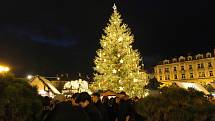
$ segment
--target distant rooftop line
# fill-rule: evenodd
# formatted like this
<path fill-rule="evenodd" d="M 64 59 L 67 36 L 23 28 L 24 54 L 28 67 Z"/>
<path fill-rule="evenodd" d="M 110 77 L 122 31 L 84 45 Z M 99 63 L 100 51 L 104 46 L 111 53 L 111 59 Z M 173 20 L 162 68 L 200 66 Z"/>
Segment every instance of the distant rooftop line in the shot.
<path fill-rule="evenodd" d="M 204 54 L 200 54 L 194 55 L 193 56 L 189 54 L 188 56 L 180 56 L 176 58 L 177 57 L 170 59 L 166 59 L 162 61 L 159 62 L 158 65 L 169 64 L 173 63 L 182 62 L 190 61 L 203 59 L 215 57 L 215 47 L 213 51 L 214 52 L 208 52 Z"/>

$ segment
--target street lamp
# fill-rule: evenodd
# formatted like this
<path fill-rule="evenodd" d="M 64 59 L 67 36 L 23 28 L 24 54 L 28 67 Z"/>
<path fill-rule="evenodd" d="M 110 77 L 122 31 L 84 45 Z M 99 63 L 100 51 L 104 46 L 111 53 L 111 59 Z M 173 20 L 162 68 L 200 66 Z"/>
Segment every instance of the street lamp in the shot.
<path fill-rule="evenodd" d="M 30 80 L 34 77 L 32 75 L 28 75 L 27 78 L 29 80 Z"/>
<path fill-rule="evenodd" d="M 6 73 L 11 69 L 8 67 L 0 65 L 0 73 Z"/>

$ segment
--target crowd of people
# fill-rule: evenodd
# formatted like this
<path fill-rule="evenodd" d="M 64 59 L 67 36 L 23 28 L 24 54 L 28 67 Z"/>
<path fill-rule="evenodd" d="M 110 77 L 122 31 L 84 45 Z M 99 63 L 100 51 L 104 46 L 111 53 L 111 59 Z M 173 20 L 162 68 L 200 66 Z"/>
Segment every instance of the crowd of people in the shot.
<path fill-rule="evenodd" d="M 56 100 L 51 99 L 47 97 L 44 97 L 43 106 L 43 110 L 42 117 L 41 121 L 143 121 L 142 117 L 136 113 L 134 106 L 137 101 L 139 100 L 137 97 L 132 99 L 124 92 L 119 93 L 114 97 L 110 98 L 106 96 L 102 96 L 101 97 L 99 93 L 94 93 L 90 96 L 87 92 L 83 92 L 81 93 L 77 93 L 73 94 L 71 98 L 63 99 L 65 98 L 60 98 Z"/>

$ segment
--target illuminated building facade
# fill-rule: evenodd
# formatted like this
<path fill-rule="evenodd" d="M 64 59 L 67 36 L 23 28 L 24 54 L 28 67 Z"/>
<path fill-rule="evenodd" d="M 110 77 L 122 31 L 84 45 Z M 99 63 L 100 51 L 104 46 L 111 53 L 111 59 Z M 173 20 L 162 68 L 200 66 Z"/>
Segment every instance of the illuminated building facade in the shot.
<path fill-rule="evenodd" d="M 200 54 L 193 56 L 186 56 L 188 57 L 181 56 L 178 58 L 174 58 L 170 60 L 165 59 L 167 60 L 162 61 L 162 63 L 154 67 L 155 76 L 157 79 L 159 81 L 167 85 L 169 85 L 176 81 L 187 82 L 191 82 L 198 83 L 203 85 L 208 84 L 214 82 L 215 78 L 215 48 L 213 53 L 209 52 L 205 54 Z"/>

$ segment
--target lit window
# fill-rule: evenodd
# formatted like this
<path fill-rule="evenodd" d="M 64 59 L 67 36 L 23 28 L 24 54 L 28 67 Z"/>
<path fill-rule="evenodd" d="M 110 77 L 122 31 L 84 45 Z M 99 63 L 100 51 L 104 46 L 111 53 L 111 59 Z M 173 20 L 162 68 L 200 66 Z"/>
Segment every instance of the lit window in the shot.
<path fill-rule="evenodd" d="M 210 76 L 213 76 L 213 71 L 211 71 L 209 72 Z"/>
<path fill-rule="evenodd" d="M 182 79 L 185 79 L 185 74 L 182 74 Z"/>
<path fill-rule="evenodd" d="M 162 80 L 162 76 L 160 76 L 160 80 Z"/>
<path fill-rule="evenodd" d="M 201 68 L 204 68 L 204 64 L 202 62 L 201 64 Z"/>
<path fill-rule="evenodd" d="M 185 57 L 181 56 L 180 55 L 179 60 L 180 62 L 184 62 L 185 61 Z"/>
<path fill-rule="evenodd" d="M 199 72 L 199 77 L 201 77 L 201 72 Z"/>
<path fill-rule="evenodd" d="M 201 64 L 198 64 L 198 68 L 201 68 Z"/>
<path fill-rule="evenodd" d="M 189 69 L 192 70 L 192 65 L 189 65 Z"/>
<path fill-rule="evenodd" d="M 170 76 L 168 75 L 166 75 L 165 78 L 165 80 L 170 80 Z"/>
<path fill-rule="evenodd" d="M 199 72 L 199 77 L 205 77 L 205 73 L 203 72 Z"/>
<path fill-rule="evenodd" d="M 181 70 L 184 71 L 185 70 L 183 65 L 182 67 L 181 65 Z"/>
<path fill-rule="evenodd" d="M 212 63 L 210 62 L 208 62 L 208 67 L 211 68 L 212 67 Z"/>
<path fill-rule="evenodd" d="M 159 73 L 162 73 L 162 71 L 163 70 L 159 69 Z"/>
<path fill-rule="evenodd" d="M 191 61 L 192 60 L 192 56 L 188 56 L 188 61 Z"/>
<path fill-rule="evenodd" d="M 177 71 L 177 67 L 174 67 L 174 71 Z"/>
<path fill-rule="evenodd" d="M 192 80 L 193 76 L 193 73 L 190 73 L 190 77 Z"/>
<path fill-rule="evenodd" d="M 205 77 L 205 72 L 202 72 L 202 77 Z"/>
<path fill-rule="evenodd" d="M 203 55 L 202 54 L 198 54 L 197 56 L 196 54 L 196 59 L 203 59 Z"/>
<path fill-rule="evenodd" d="M 211 58 L 211 53 L 207 53 L 206 56 L 207 58 Z"/>
<path fill-rule="evenodd" d="M 169 64 L 169 60 L 165 60 L 164 59 L 163 64 Z"/>
<path fill-rule="evenodd" d="M 177 75 L 174 75 L 174 79 L 177 79 Z"/>
<path fill-rule="evenodd" d="M 177 62 L 177 59 L 175 57 L 172 61 L 173 63 Z"/>
<path fill-rule="evenodd" d="M 169 72 L 169 68 L 165 68 L 165 72 Z"/>

